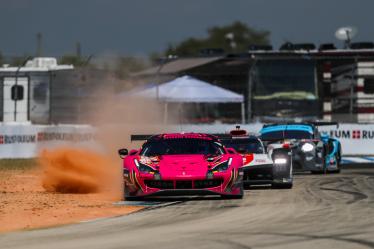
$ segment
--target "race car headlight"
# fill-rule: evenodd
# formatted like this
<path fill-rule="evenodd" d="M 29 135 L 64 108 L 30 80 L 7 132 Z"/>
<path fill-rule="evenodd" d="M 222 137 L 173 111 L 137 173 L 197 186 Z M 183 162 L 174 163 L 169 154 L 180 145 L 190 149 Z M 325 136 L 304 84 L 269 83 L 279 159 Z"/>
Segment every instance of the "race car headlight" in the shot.
<path fill-rule="evenodd" d="M 314 146 L 313 145 L 309 143 L 306 143 L 302 145 L 301 150 L 304 152 L 309 152 L 313 150 L 314 148 Z"/>
<path fill-rule="evenodd" d="M 274 164 L 286 164 L 287 163 L 287 159 L 286 158 L 278 157 L 280 158 L 275 158 L 274 160 Z"/>
<path fill-rule="evenodd" d="M 222 172 L 227 170 L 230 166 L 232 162 L 232 158 L 229 158 L 228 160 L 221 163 L 216 166 L 212 169 L 214 173 L 215 172 Z"/>
<path fill-rule="evenodd" d="M 137 167 L 138 168 L 140 172 L 149 173 L 155 173 L 155 170 L 151 167 L 147 165 L 141 163 L 136 159 L 134 159 L 134 162 Z"/>

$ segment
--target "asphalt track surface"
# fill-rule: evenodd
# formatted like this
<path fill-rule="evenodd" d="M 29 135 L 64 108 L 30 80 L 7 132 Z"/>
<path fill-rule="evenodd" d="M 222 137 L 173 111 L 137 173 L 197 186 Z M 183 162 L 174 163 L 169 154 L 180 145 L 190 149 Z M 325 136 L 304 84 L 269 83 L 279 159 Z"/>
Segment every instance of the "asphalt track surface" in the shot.
<path fill-rule="evenodd" d="M 374 165 L 364 168 L 345 169 L 341 174 L 318 175 L 296 174 L 294 188 L 290 190 L 275 190 L 263 187 L 246 190 L 244 200 L 223 200 L 211 197 L 205 198 L 198 197 L 179 199 L 166 199 L 163 207 L 147 209 L 130 215 L 53 228 L 10 233 L 0 235 L 0 248 L 28 248 L 32 249 L 87 248 L 91 249 L 114 248 L 212 248 L 216 249 L 225 248 L 327 248 L 374 248 Z"/>

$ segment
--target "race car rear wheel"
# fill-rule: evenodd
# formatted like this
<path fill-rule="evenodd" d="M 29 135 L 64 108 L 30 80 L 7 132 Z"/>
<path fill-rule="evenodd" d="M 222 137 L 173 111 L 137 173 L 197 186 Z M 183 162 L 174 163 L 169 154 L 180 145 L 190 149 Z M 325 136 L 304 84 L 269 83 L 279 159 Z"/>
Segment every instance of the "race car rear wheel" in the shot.
<path fill-rule="evenodd" d="M 293 187 L 293 183 L 272 183 L 272 188 L 277 189 L 291 189 Z"/>
<path fill-rule="evenodd" d="M 341 161 L 340 157 L 342 157 L 338 154 L 335 158 L 337 163 L 337 169 L 331 172 L 334 173 L 340 173 L 341 167 Z"/>

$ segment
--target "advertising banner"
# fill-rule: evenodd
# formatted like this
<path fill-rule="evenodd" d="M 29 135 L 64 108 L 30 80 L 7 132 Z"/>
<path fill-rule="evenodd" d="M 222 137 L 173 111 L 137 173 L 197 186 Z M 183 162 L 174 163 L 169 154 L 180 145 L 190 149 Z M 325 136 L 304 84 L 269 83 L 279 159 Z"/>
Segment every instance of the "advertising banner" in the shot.
<path fill-rule="evenodd" d="M 331 126 L 323 126 L 319 128 L 320 131 L 326 132 L 331 136 L 335 138 L 339 139 L 342 145 L 342 151 L 343 155 L 374 155 L 374 124 L 339 124 L 339 127 Z"/>
<path fill-rule="evenodd" d="M 100 145 L 96 142 L 96 128 L 86 125 L 39 125 L 7 124 L 2 124 L 0 127 L 0 159 L 9 158 L 31 158 L 36 157 L 41 150 L 54 148 L 54 147 L 67 145 L 72 146 L 100 149 Z M 339 126 L 322 126 L 318 128 L 322 132 L 326 132 L 341 141 L 343 156 L 374 156 L 374 124 L 339 124 Z M 230 130 L 235 129 L 235 125 L 221 124 L 210 124 L 208 125 L 183 125 L 167 126 L 167 132 L 191 132 L 214 133 L 228 133 Z M 258 134 L 262 126 L 261 122 L 253 124 L 241 125 L 242 128 L 253 134 Z"/>
<path fill-rule="evenodd" d="M 0 126 L 0 159 L 9 158 L 31 158 L 36 157 L 41 150 L 48 149 L 58 146 L 62 146 L 66 145 L 73 146 L 87 146 L 91 147 L 95 146 L 95 129 L 89 126 L 67 125 L 48 126 L 44 125 L 4 124 Z"/>
<path fill-rule="evenodd" d="M 374 124 L 352 124 L 344 123 L 337 126 L 322 126 L 318 127 L 318 131 L 327 133 L 331 136 L 340 140 L 342 147 L 342 152 L 345 157 L 350 155 L 357 156 L 374 155 Z M 183 131 L 207 132 L 208 133 L 226 133 L 233 129 L 235 129 L 235 125 L 219 124 L 214 124 L 212 125 L 185 125 L 182 127 Z M 261 129 L 263 125 L 262 123 L 256 123 L 250 124 L 241 125 L 241 128 L 246 130 L 251 133 L 258 134 Z"/>

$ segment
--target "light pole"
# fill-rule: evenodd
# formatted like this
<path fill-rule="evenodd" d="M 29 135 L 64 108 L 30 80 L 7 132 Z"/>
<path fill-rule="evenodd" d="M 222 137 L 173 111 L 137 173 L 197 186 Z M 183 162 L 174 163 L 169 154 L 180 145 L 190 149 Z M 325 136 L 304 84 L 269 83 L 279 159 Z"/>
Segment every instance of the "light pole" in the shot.
<path fill-rule="evenodd" d="M 247 112 L 248 116 L 247 119 L 247 123 L 250 123 L 252 120 L 252 114 L 253 116 L 252 108 L 253 90 L 255 73 L 255 69 L 257 61 L 256 57 L 253 55 L 252 54 L 251 61 L 253 61 L 249 71 L 248 84 L 248 92 L 247 103 Z"/>
<path fill-rule="evenodd" d="M 14 88 L 15 86 L 14 97 L 14 122 L 18 121 L 17 120 L 17 109 L 18 91 L 18 75 L 20 70 L 27 62 L 31 57 L 32 56 L 28 56 L 22 63 L 23 64 L 19 65 L 16 71 L 15 76 L 15 83 Z"/>

